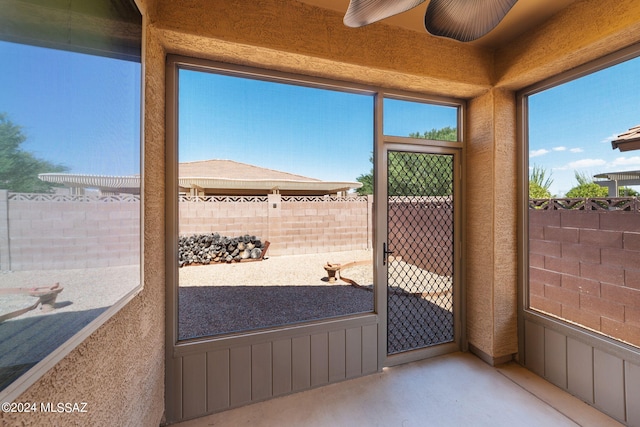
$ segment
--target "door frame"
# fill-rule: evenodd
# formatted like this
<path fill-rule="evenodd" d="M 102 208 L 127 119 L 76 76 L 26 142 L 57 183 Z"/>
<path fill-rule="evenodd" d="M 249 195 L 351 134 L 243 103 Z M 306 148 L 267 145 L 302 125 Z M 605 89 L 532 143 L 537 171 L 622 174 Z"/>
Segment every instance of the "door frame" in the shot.
<path fill-rule="evenodd" d="M 374 250 L 375 299 L 374 308 L 379 317 L 378 330 L 378 357 L 379 369 L 437 356 L 457 351 L 467 351 L 465 328 L 461 327 L 465 323 L 464 304 L 462 249 L 463 232 L 462 227 L 464 215 L 463 206 L 463 168 L 462 163 L 463 107 L 460 103 L 442 102 L 442 105 L 458 107 L 458 142 L 428 140 L 424 139 L 384 135 L 382 123 L 384 94 L 378 94 L 376 100 L 376 128 L 374 158 L 374 219 L 375 223 Z M 391 355 L 387 355 L 387 281 L 388 275 L 387 266 L 383 264 L 383 244 L 387 243 L 388 227 L 388 199 L 387 195 L 388 173 L 388 151 L 400 151 L 433 154 L 448 154 L 453 156 L 454 170 L 454 270 L 453 280 L 454 340 L 451 342 Z M 421 102 L 433 102 L 429 99 L 394 95 L 386 96 L 395 99 L 403 99 Z"/>

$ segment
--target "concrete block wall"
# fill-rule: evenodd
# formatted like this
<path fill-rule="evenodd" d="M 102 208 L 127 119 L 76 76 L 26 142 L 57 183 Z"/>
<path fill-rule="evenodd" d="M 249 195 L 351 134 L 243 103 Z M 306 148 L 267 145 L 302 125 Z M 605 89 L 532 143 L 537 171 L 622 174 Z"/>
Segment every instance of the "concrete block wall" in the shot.
<path fill-rule="evenodd" d="M 3 255 L 2 269 L 18 271 L 27 270 L 66 269 L 134 265 L 140 263 L 140 202 L 127 197 L 121 201 L 107 201 L 99 199 L 91 201 L 53 196 L 33 199 L 26 197 L 9 197 L 3 200 L 0 196 L 0 217 L 5 213 L 7 226 L 7 244 L 0 238 L 0 243 L 9 255 Z"/>
<path fill-rule="evenodd" d="M 281 210 L 279 220 L 279 226 L 270 234 L 269 238 L 273 245 L 273 254 L 290 255 L 304 253 L 315 253 L 367 249 L 371 247 L 372 225 L 372 198 L 359 198 L 352 201 L 345 199 L 318 201 L 294 201 L 284 201 L 281 205 Z"/>
<path fill-rule="evenodd" d="M 36 270 L 104 267 L 137 264 L 140 257 L 140 202 L 75 199 L 50 195 L 34 197 L 15 195 L 11 197 L 7 191 L 0 192 L 0 270 Z M 280 195 L 271 195 L 264 200 L 242 201 L 231 199 L 224 202 L 180 202 L 180 234 L 193 234 L 215 232 L 229 236 L 250 234 L 272 242 L 268 254 L 281 255 L 366 249 L 371 247 L 372 235 L 371 218 L 372 198 L 353 200 L 306 198 L 294 198 L 283 202 Z"/>
<path fill-rule="evenodd" d="M 224 201 L 180 201 L 179 206 L 179 235 L 186 235 L 218 232 L 222 235 L 233 237 L 248 234 L 265 239 L 268 234 L 269 218 L 268 206 L 266 200 L 255 198 L 248 198 L 241 201 L 236 200 Z"/>
<path fill-rule="evenodd" d="M 640 212 L 622 211 L 542 210 L 530 210 L 529 232 L 530 258 L 529 278 L 531 307 L 543 311 L 640 347 Z"/>
<path fill-rule="evenodd" d="M 303 254 L 337 251 L 344 251 L 370 248 L 372 240 L 372 197 L 347 199 L 318 197 L 282 197 L 278 194 L 272 194 L 265 198 L 249 198 L 239 201 L 234 199 L 212 198 L 207 201 L 180 201 L 179 206 L 179 234 L 184 235 L 216 232 L 231 237 L 247 234 L 254 235 L 270 242 L 269 255 L 280 255 Z"/>
<path fill-rule="evenodd" d="M 394 232 L 388 239 L 389 249 L 394 251 L 394 256 L 415 260 L 418 267 L 444 276 L 453 275 L 453 224 L 454 220 L 452 204 L 426 203 L 400 203 L 389 204 L 389 229 Z"/>

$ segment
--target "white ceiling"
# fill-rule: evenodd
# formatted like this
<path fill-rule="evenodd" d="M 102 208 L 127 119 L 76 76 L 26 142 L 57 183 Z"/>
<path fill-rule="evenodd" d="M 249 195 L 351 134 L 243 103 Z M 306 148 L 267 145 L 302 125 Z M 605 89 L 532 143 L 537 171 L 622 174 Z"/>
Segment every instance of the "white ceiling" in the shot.
<path fill-rule="evenodd" d="M 499 47 L 514 38 L 541 24 L 557 12 L 578 0 L 519 0 L 499 25 L 491 33 L 469 44 L 492 48 Z M 429 0 L 427 0 L 416 8 L 381 21 L 386 24 L 400 27 L 414 31 L 423 33 L 428 36 L 424 27 L 424 16 Z M 349 5 L 349 0 L 297 0 L 307 4 L 339 12 L 344 15 Z"/>

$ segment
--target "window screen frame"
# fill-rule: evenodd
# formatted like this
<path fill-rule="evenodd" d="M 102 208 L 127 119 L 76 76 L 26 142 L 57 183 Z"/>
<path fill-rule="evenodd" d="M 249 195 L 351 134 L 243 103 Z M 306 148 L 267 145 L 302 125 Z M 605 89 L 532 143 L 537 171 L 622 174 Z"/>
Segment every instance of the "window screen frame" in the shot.
<path fill-rule="evenodd" d="M 376 158 L 382 144 L 392 142 L 408 143 L 462 149 L 464 134 L 464 118 L 466 103 L 457 99 L 419 94 L 398 90 L 388 90 L 356 83 L 325 79 L 301 74 L 294 74 L 273 70 L 219 62 L 211 60 L 174 54 L 168 54 L 165 65 L 167 113 L 165 117 L 166 140 L 165 151 L 166 165 L 165 186 L 166 190 L 165 203 L 166 227 L 166 308 L 167 360 L 180 355 L 190 354 L 202 345 L 215 348 L 217 344 L 229 339 L 242 340 L 256 334 L 279 334 L 298 327 L 321 327 L 336 318 L 322 318 L 289 325 L 279 325 L 257 330 L 248 330 L 230 334 L 200 337 L 186 340 L 180 340 L 178 330 L 178 268 L 176 260 L 178 259 L 178 200 L 167 195 L 178 194 L 178 164 L 179 70 L 184 69 L 303 86 L 372 96 L 374 101 L 371 113 L 373 117 L 373 164 L 376 165 Z M 458 141 L 437 141 L 414 138 L 382 135 L 382 102 L 386 98 L 457 108 Z M 367 313 L 354 313 L 338 319 L 359 319 L 379 313 L 381 296 L 374 292 L 374 311 Z M 373 225 L 373 242 L 377 241 L 376 215 L 374 211 Z M 374 182 L 377 175 L 374 166 Z M 464 187 L 460 192 L 463 198 Z M 374 259 L 374 278 L 376 272 Z M 464 181 L 464 172 L 460 173 Z M 374 244 L 374 258 L 376 249 Z"/>
<path fill-rule="evenodd" d="M 169 197 L 169 194 L 178 194 L 179 127 L 178 123 L 179 111 L 179 70 L 187 70 L 278 83 L 371 96 L 374 106 L 377 91 L 368 86 L 337 81 L 302 75 L 292 74 L 279 71 L 218 62 L 205 59 L 169 54 L 166 61 L 166 100 L 167 110 L 165 127 L 167 136 L 166 151 L 166 195 L 165 199 L 166 231 L 166 271 L 167 293 L 166 305 L 167 313 L 167 338 L 169 357 L 190 352 L 189 347 L 206 343 L 216 343 L 231 339 L 239 339 L 256 334 L 269 334 L 312 325 L 319 325 L 336 320 L 355 319 L 376 315 L 377 297 L 374 292 L 374 309 L 370 312 L 349 314 L 338 318 L 324 317 L 299 323 L 278 325 L 229 333 L 186 339 L 179 339 L 178 323 L 179 319 L 178 298 L 179 269 L 176 261 L 178 257 L 178 241 L 179 231 L 178 198 Z M 372 150 L 375 157 L 375 107 L 371 107 L 374 126 Z M 170 349 L 173 345 L 175 352 Z"/>
<path fill-rule="evenodd" d="M 380 94 L 383 104 L 385 99 L 423 104 L 428 104 L 432 106 L 439 106 L 452 108 L 456 108 L 457 132 L 457 141 L 434 140 L 404 136 L 400 136 L 384 133 L 384 125 L 380 136 L 386 143 L 398 143 L 435 146 L 439 147 L 463 149 L 464 145 L 465 126 L 464 113 L 467 104 L 463 101 L 451 98 L 430 96 L 428 97 L 419 97 L 414 94 L 402 91 L 385 91 Z M 384 116 L 379 119 L 384 122 Z"/>
<path fill-rule="evenodd" d="M 21 27 L 18 17 L 14 27 L 9 26 L 0 33 L 0 40 L 12 43 L 104 57 L 114 59 L 138 62 L 140 65 L 138 78 L 140 83 L 139 102 L 139 115 L 140 127 L 138 139 L 140 181 L 139 224 L 139 269 L 138 284 L 94 319 L 75 333 L 26 372 L 16 379 L 0 392 L 0 402 L 10 402 L 14 401 L 38 381 L 44 375 L 84 342 L 96 331 L 125 307 L 142 292 L 144 285 L 144 194 L 145 190 L 144 167 L 144 88 L 145 84 L 144 69 L 145 46 L 143 31 L 145 16 L 137 9 L 140 19 L 140 38 L 134 42 L 130 40 L 126 43 L 109 29 L 95 28 L 96 32 L 110 39 L 112 44 L 108 49 L 92 46 L 85 46 L 81 37 L 76 39 L 70 39 L 65 42 L 48 41 L 45 27 L 50 23 L 42 23 L 42 33 L 38 33 L 41 29 L 34 26 L 27 31 Z M 137 8 L 136 3 L 130 3 Z M 46 73 L 46 68 L 41 72 Z"/>
<path fill-rule="evenodd" d="M 525 323 L 530 320 L 549 329 L 558 331 L 569 337 L 573 337 L 594 347 L 603 348 L 619 357 L 637 364 L 640 363 L 640 348 L 636 347 L 562 319 L 554 317 L 530 308 L 529 292 L 529 174 L 528 97 L 576 80 L 633 59 L 640 57 L 640 44 L 636 44 L 604 56 L 565 72 L 533 84 L 516 92 L 516 132 L 518 144 L 518 237 L 518 292 L 517 299 L 518 321 L 518 353 L 521 360 L 525 358 Z"/>

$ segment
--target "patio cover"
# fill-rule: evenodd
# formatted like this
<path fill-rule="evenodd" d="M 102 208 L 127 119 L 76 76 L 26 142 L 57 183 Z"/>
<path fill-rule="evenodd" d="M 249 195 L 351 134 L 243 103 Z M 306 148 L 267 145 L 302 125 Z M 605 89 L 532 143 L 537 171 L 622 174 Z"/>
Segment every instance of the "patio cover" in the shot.
<path fill-rule="evenodd" d="M 91 175 L 58 173 L 44 173 L 38 175 L 39 180 L 63 185 L 72 189 L 72 194 L 82 194 L 84 189 L 89 188 L 99 189 L 103 193 L 109 194 L 113 193 L 140 194 L 140 175 L 124 176 Z"/>
<path fill-rule="evenodd" d="M 619 186 L 625 186 L 640 185 L 640 170 L 634 171 L 602 173 L 594 176 L 596 179 L 594 182 L 604 187 L 608 187 L 608 197 L 618 197 L 618 190 Z"/>

